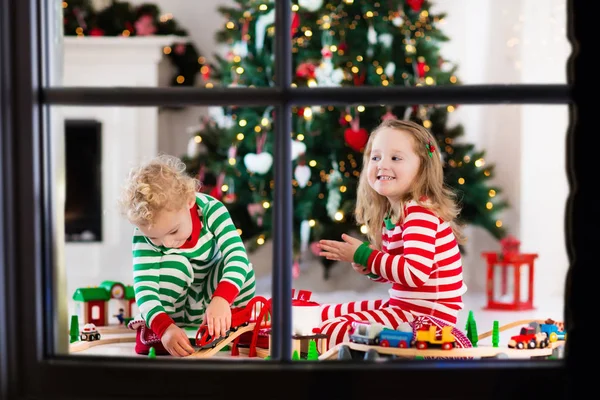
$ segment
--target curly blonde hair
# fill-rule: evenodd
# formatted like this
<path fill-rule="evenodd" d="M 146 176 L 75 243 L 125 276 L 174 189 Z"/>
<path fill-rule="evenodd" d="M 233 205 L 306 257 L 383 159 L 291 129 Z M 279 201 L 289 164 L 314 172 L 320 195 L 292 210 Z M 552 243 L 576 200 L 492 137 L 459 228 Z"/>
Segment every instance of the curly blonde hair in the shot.
<path fill-rule="evenodd" d="M 152 226 L 158 213 L 164 210 L 172 211 L 181 209 L 200 187 L 200 183 L 194 178 L 185 173 L 186 166 L 179 158 L 168 155 L 159 155 L 142 166 L 132 169 L 123 187 L 119 201 L 121 212 L 132 224 L 139 226 Z"/>
<path fill-rule="evenodd" d="M 357 201 L 355 211 L 355 219 L 359 225 L 366 224 L 368 231 L 367 236 L 376 249 L 381 249 L 382 235 L 382 222 L 388 212 L 399 211 L 398 219 L 402 219 L 403 205 L 410 200 L 414 200 L 419 204 L 432 210 L 443 220 L 449 223 L 459 244 L 463 244 L 466 240 L 462 233 L 462 226 L 455 220 L 460 212 L 460 207 L 456 201 L 456 193 L 444 183 L 443 165 L 436 140 L 428 130 L 419 124 L 406 120 L 389 119 L 384 121 L 371 133 L 363 154 L 363 171 L 360 176 L 357 192 Z M 392 129 L 409 133 L 413 140 L 415 153 L 419 156 L 421 162 L 418 174 L 410 190 L 401 201 L 402 205 L 399 210 L 390 210 L 390 205 L 387 198 L 378 194 L 368 183 L 366 170 L 369 163 L 374 139 L 382 129 Z M 429 156 L 427 149 L 428 143 L 435 147 L 433 157 Z M 420 201 L 424 197 L 428 198 L 426 202 Z"/>

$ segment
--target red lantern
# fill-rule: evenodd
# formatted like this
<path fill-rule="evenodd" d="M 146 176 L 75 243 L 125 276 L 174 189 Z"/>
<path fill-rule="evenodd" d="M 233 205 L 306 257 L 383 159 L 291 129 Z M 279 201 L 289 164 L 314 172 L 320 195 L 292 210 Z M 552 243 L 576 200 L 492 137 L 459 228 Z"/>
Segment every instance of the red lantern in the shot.
<path fill-rule="evenodd" d="M 534 309 L 533 301 L 534 285 L 534 262 L 538 255 L 534 253 L 520 253 L 520 241 L 512 236 L 508 236 L 500 241 L 502 247 L 501 252 L 486 252 L 482 253 L 482 257 L 487 260 L 487 283 L 486 287 L 487 297 L 487 309 L 494 310 L 513 310 L 517 311 Z M 527 273 L 527 284 L 524 289 L 521 286 L 521 273 L 524 268 Z"/>

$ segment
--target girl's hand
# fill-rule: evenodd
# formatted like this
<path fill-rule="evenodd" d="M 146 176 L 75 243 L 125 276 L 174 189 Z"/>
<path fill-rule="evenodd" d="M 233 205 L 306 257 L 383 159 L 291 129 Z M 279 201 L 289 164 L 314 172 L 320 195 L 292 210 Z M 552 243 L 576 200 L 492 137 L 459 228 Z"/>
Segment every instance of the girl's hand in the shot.
<path fill-rule="evenodd" d="M 362 275 L 368 275 L 369 273 L 369 269 L 359 264 L 352 262 L 352 266 L 355 271 Z"/>
<path fill-rule="evenodd" d="M 319 243 L 319 247 L 323 250 L 318 254 L 325 257 L 330 260 L 353 262 L 355 253 L 362 243 L 362 241 L 343 233 L 342 237 L 343 241 L 321 240 Z"/>
<path fill-rule="evenodd" d="M 174 324 L 171 324 L 165 331 L 161 339 L 161 342 L 167 351 L 173 356 L 179 357 L 183 357 L 188 356 L 194 353 L 194 349 L 191 345 L 188 337 L 185 331 Z"/>
<path fill-rule="evenodd" d="M 218 296 L 215 296 L 210 303 L 207 309 L 204 321 L 208 326 L 209 335 L 216 337 L 225 337 L 231 326 L 231 308 L 229 302 L 223 298 Z"/>

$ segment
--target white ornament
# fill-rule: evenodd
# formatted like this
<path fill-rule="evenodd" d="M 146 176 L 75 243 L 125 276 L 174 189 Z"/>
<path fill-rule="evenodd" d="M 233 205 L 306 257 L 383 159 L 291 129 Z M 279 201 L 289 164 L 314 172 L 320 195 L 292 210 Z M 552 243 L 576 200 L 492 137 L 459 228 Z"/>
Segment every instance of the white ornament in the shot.
<path fill-rule="evenodd" d="M 371 44 L 373 45 L 377 43 L 377 34 L 373 26 L 371 24 L 368 29 L 367 37 L 368 39 L 369 44 Z"/>
<path fill-rule="evenodd" d="M 327 185 L 328 189 L 328 196 L 326 206 L 327 213 L 329 217 L 333 220 L 335 218 L 335 214 L 339 211 L 341 200 L 341 195 L 339 189 L 339 184 L 343 178 L 338 168 L 338 162 L 332 162 L 333 172 L 330 173 L 329 178 Z"/>
<path fill-rule="evenodd" d="M 294 172 L 294 176 L 300 188 L 304 188 L 307 184 L 310 179 L 311 173 L 310 167 L 306 165 L 297 165 Z"/>
<path fill-rule="evenodd" d="M 246 154 L 244 158 L 244 163 L 246 167 L 250 172 L 259 174 L 263 174 L 267 173 L 270 169 L 273 163 L 273 159 L 272 155 L 266 152 L 261 152 L 260 154 L 250 153 Z"/>
<path fill-rule="evenodd" d="M 333 65 L 330 59 L 325 59 L 319 66 L 315 71 L 315 77 L 319 86 L 326 87 L 333 87 L 340 86 L 340 84 L 344 78 L 344 73 L 341 68 L 333 69 Z"/>
<path fill-rule="evenodd" d="M 390 48 L 392 44 L 393 38 L 393 37 L 391 34 L 387 33 L 383 33 L 378 36 L 378 41 L 386 48 Z"/>
<path fill-rule="evenodd" d="M 307 11 L 314 12 L 318 10 L 322 7 L 323 3 L 323 0 L 298 0 L 298 5 L 303 8 L 307 10 Z"/>
<path fill-rule="evenodd" d="M 391 62 L 387 64 L 384 70 L 385 74 L 389 77 L 393 77 L 396 68 L 395 63 Z"/>
<path fill-rule="evenodd" d="M 247 56 L 248 52 L 248 47 L 247 42 L 243 41 L 236 41 L 232 47 L 232 51 L 234 55 L 237 55 L 241 57 L 241 58 L 245 58 Z"/>
<path fill-rule="evenodd" d="M 295 160 L 299 155 L 304 154 L 305 154 L 307 148 L 305 143 L 295 140 L 293 141 L 292 142 L 292 147 L 291 152 L 292 160 Z"/>
<path fill-rule="evenodd" d="M 403 25 L 404 21 L 404 19 L 402 17 L 398 16 L 392 19 L 392 23 L 394 26 L 399 27 Z"/>
<path fill-rule="evenodd" d="M 216 106 L 208 107 L 208 112 L 209 116 L 219 127 L 224 129 L 228 129 L 234 126 L 235 124 L 232 117 L 228 115 L 225 115 L 223 107 Z"/>
<path fill-rule="evenodd" d="M 273 7 L 267 14 L 263 14 L 258 17 L 256 21 L 255 28 L 255 46 L 258 53 L 262 52 L 267 27 L 275 22 L 275 10 Z"/>

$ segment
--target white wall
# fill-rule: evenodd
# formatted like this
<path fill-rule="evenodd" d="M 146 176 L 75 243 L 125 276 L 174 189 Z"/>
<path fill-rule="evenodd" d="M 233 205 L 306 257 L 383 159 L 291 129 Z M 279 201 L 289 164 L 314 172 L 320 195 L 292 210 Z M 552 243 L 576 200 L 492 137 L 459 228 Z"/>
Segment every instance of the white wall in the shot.
<path fill-rule="evenodd" d="M 496 164 L 495 183 L 503 189 L 512 207 L 501 216 L 510 233 L 522 240 L 522 251 L 538 253 L 536 288 L 536 298 L 547 296 L 562 296 L 565 275 L 568 264 L 565 241 L 564 216 L 568 191 L 565 161 L 565 141 L 568 124 L 567 106 L 479 105 L 463 105 L 453 114 L 452 122 L 464 124 L 465 132 L 464 140 L 486 150 L 486 162 Z M 566 0 L 434 0 L 435 9 L 449 13 L 441 28 L 452 40 L 443 45 L 442 52 L 447 58 L 459 64 L 458 75 L 465 84 L 566 83 L 566 62 L 571 49 L 566 37 Z M 202 54 L 208 57 L 219 50 L 213 35 L 225 21 L 216 10 L 217 5 L 234 5 L 234 0 L 203 0 L 201 9 L 195 0 L 156 0 L 156 4 L 165 12 L 170 12 L 188 32 Z M 186 128 L 196 124 L 204 110 L 197 106 L 178 111 L 162 110 L 159 119 L 159 150 L 177 155 L 184 154 L 189 137 Z M 483 291 L 485 283 L 484 264 L 480 256 L 481 251 L 496 251 L 500 245 L 481 229 L 471 228 L 467 255 L 464 260 L 467 282 L 471 291 Z M 113 279 L 127 280 L 129 272 L 125 272 Z M 166 83 L 170 73 L 167 69 L 160 78 Z M 142 4 L 145 0 L 131 0 L 135 4 Z"/>

